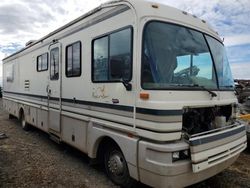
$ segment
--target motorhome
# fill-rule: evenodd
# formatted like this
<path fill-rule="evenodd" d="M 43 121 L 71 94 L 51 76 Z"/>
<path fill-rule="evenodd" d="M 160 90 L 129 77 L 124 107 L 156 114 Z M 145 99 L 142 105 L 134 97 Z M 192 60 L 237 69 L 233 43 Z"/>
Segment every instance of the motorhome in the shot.
<path fill-rule="evenodd" d="M 53 140 L 69 144 L 87 154 L 89 158 L 103 163 L 108 176 L 114 183 L 128 188 L 135 179 L 151 187 L 178 187 L 187 186 L 201 181 L 217 174 L 232 164 L 246 147 L 246 133 L 245 126 L 236 120 L 237 100 L 234 93 L 234 83 L 222 40 L 206 21 L 188 13 L 159 3 L 154 3 L 142 0 L 115 0 L 104 4 L 38 40 L 28 42 L 25 48 L 3 59 L 3 106 L 10 115 L 19 118 L 24 131 L 28 129 L 31 125 L 48 133 Z"/>

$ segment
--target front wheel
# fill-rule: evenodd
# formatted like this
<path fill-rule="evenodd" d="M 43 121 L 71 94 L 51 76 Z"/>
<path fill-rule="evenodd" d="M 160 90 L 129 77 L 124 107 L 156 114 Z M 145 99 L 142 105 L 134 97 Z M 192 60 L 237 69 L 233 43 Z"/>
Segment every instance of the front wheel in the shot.
<path fill-rule="evenodd" d="M 25 119 L 25 117 L 24 113 L 22 113 L 20 119 L 20 123 L 21 125 L 23 130 L 28 131 L 30 127 L 29 126 Z"/>
<path fill-rule="evenodd" d="M 127 163 L 121 151 L 118 147 L 112 146 L 107 146 L 110 148 L 107 148 L 105 152 L 104 159 L 105 169 L 108 176 L 114 183 L 123 187 L 132 187 L 133 183 L 133 181 L 130 177 L 127 165 Z"/>

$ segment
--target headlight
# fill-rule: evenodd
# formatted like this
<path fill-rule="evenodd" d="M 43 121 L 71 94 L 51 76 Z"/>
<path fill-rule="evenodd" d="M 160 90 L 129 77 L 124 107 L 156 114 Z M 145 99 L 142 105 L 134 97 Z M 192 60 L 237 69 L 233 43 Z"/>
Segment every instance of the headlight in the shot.
<path fill-rule="evenodd" d="M 180 151 L 177 151 L 172 153 L 172 162 L 175 162 L 181 160 L 189 159 L 190 157 L 190 155 L 189 150 L 184 150 Z"/>
<path fill-rule="evenodd" d="M 240 109 L 238 104 L 236 103 L 235 102 L 232 106 L 232 118 L 236 119 L 237 115 L 238 117 L 240 113 Z"/>
<path fill-rule="evenodd" d="M 180 158 L 180 152 L 173 152 L 172 155 L 172 159 L 173 163 L 174 161 L 178 161 Z"/>

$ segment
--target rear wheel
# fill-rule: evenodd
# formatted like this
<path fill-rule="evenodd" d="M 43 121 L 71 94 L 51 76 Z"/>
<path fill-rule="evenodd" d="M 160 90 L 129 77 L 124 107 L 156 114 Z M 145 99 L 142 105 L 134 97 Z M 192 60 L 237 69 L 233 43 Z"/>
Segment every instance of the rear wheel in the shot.
<path fill-rule="evenodd" d="M 118 147 L 110 145 L 106 147 L 105 155 L 104 156 L 104 163 L 106 172 L 108 176 L 114 183 L 123 187 L 132 187 L 133 183 L 133 181 L 130 177 L 128 169 L 126 160 L 121 151 Z"/>
<path fill-rule="evenodd" d="M 11 114 L 9 114 L 9 119 L 14 119 L 16 117 Z"/>
<path fill-rule="evenodd" d="M 29 126 L 25 119 L 25 116 L 23 112 L 22 111 L 20 118 L 20 123 L 22 127 L 23 130 L 28 131 L 30 127 Z"/>

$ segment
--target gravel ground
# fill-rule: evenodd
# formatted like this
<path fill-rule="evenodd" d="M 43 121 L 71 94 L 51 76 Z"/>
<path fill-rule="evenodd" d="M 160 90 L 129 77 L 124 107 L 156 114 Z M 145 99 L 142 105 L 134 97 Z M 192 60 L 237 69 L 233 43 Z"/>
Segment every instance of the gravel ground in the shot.
<path fill-rule="evenodd" d="M 108 188 L 117 187 L 111 182 L 107 178 L 103 170 L 100 166 L 90 166 L 87 156 L 76 150 L 66 145 L 59 145 L 50 140 L 46 134 L 34 128 L 28 132 L 24 132 L 18 124 L 17 119 L 9 120 L 7 115 L 2 109 L 1 100 L 0 102 L 0 133 L 4 133 L 9 137 L 4 139 L 0 139 L 0 187 L 76 187 L 89 188 L 97 187 Z M 244 151 L 239 158 L 233 165 L 216 176 L 198 184 L 191 186 L 195 188 L 224 187 L 250 187 L 250 151 Z M 137 183 L 135 187 L 139 187 L 146 188 L 146 186 L 139 183 Z"/>

